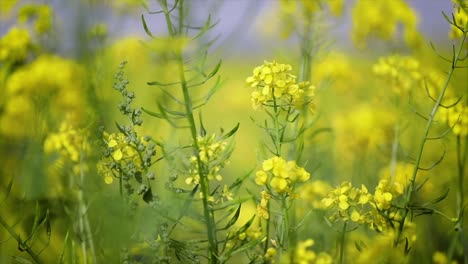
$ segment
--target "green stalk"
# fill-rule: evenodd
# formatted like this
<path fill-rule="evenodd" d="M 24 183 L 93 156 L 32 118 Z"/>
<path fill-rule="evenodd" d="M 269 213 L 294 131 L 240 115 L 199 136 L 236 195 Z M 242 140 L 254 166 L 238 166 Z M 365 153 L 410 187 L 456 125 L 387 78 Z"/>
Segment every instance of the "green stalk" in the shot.
<path fill-rule="evenodd" d="M 410 210 L 408 207 L 412 199 L 413 193 L 415 188 L 416 176 L 421 162 L 424 149 L 428 136 L 429 132 L 434 120 L 435 116 L 444 96 L 448 86 L 458 62 L 468 33 L 464 33 L 463 37 L 460 44 L 458 51 L 454 52 L 453 57 L 452 64 L 441 92 L 433 107 L 428 119 L 426 125 L 422 139 L 419 148 L 413 172 L 410 181 L 404 205 L 404 210 L 403 217 L 400 223 L 398 234 L 394 243 L 395 247 L 398 244 L 401 237 L 406 219 Z"/>
<path fill-rule="evenodd" d="M 4 220 L 0 215 L 0 223 L 8 232 L 18 243 L 19 248 L 20 248 L 28 253 L 31 258 L 32 258 L 34 262 L 38 264 L 42 263 L 39 258 L 38 255 L 35 254 L 27 243 L 21 239 L 19 235 L 17 235 L 14 231 Z"/>
<path fill-rule="evenodd" d="M 342 264 L 344 263 L 345 247 L 345 236 L 346 234 L 347 222 L 344 222 L 343 228 L 341 233 L 340 236 L 340 248 L 339 263 Z"/>
<path fill-rule="evenodd" d="M 218 253 L 216 233 L 216 226 L 214 218 L 214 214 L 210 207 L 208 200 L 210 193 L 208 179 L 199 155 L 199 146 L 197 140 L 197 130 L 193 114 L 192 103 L 185 76 L 184 63 L 181 50 L 178 50 L 177 59 L 181 87 L 184 99 L 185 111 L 188 122 L 189 122 L 190 130 L 194 148 L 194 154 L 197 159 L 197 164 L 199 169 L 200 181 L 199 181 L 203 197 L 202 198 L 203 207 L 205 222 L 207 230 L 209 246 L 209 263 L 218 263 L 217 257 Z M 170 36 L 174 39 L 177 35 L 182 33 L 183 21 L 182 14 L 183 16 L 184 0 L 179 0 L 179 29 L 177 33 L 174 31 L 171 18 L 167 8 L 167 1 L 163 0 L 163 7 L 167 26 Z"/>
<path fill-rule="evenodd" d="M 281 144 L 280 133 L 278 117 L 279 117 L 279 111 L 277 103 L 276 98 L 274 95 L 274 87 L 272 91 L 273 92 L 273 96 L 274 112 L 274 118 L 275 136 L 275 141 L 274 141 L 276 153 L 277 156 L 281 156 Z"/>
<path fill-rule="evenodd" d="M 456 226 L 458 230 L 460 238 L 459 242 L 462 247 L 462 260 L 463 258 L 466 264 L 468 261 L 467 247 L 464 235 L 465 235 L 464 226 L 464 203 L 465 205 L 464 196 L 464 185 L 465 167 L 468 148 L 468 143 L 465 139 L 465 148 L 466 149 L 462 150 L 462 143 L 461 136 L 457 134 L 457 147 L 458 181 L 458 192 L 457 197 L 458 195 L 457 204 L 458 205 L 457 212 L 457 222 Z"/>

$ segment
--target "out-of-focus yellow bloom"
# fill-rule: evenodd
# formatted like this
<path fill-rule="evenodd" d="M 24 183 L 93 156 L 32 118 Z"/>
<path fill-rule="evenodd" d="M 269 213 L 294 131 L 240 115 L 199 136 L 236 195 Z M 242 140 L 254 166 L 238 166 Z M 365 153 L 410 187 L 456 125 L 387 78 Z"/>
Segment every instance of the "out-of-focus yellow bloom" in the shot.
<path fill-rule="evenodd" d="M 103 37 L 107 36 L 108 32 L 108 28 L 106 24 L 102 23 L 99 23 L 95 25 L 89 30 L 89 35 L 93 37 Z"/>
<path fill-rule="evenodd" d="M 389 143 L 393 139 L 394 129 L 394 124 L 396 121 L 396 116 L 390 111 L 383 109 L 379 109 L 379 111 L 375 111 L 375 108 L 369 105 L 358 105 L 347 113 L 338 115 L 334 121 L 334 126 L 336 135 L 335 150 L 336 154 L 342 161 L 351 160 L 356 153 L 364 153 L 377 150 L 380 145 Z"/>
<path fill-rule="evenodd" d="M 0 116 L 0 133 L 13 137 L 22 137 L 26 135 L 30 135 L 36 132 L 47 132 L 50 127 L 58 126 L 58 122 L 66 117 L 70 119 L 73 124 L 83 117 L 86 110 L 86 105 L 83 87 L 84 75 L 84 71 L 79 65 L 72 61 L 55 56 L 43 55 L 31 63 L 19 69 L 10 75 L 5 84 L 4 97 L 6 104 L 6 108 Z"/>
<path fill-rule="evenodd" d="M 423 75 L 421 72 L 420 65 L 419 61 L 412 57 L 408 56 L 393 55 L 393 56 L 384 57 L 379 59 L 378 63 L 373 66 L 373 70 L 374 74 L 384 79 L 393 88 L 393 92 L 399 95 L 407 94 L 410 90 L 416 87 L 420 88 L 423 80 Z"/>
<path fill-rule="evenodd" d="M 297 109 L 300 109 L 304 104 L 309 104 L 311 110 L 315 109 L 313 103 L 311 102 L 315 95 L 315 87 L 306 82 L 297 83 L 295 75 L 291 74 L 292 66 L 288 64 L 281 64 L 274 61 L 270 62 L 265 61 L 263 65 L 254 68 L 253 75 L 247 78 L 246 81 L 250 87 L 255 89 L 251 95 L 252 104 L 254 109 L 264 106 L 274 107 L 275 101 L 277 106 L 293 106 Z"/>
<path fill-rule="evenodd" d="M 287 254 L 283 254 L 280 260 L 280 263 L 303 264 L 329 264 L 333 263 L 333 259 L 329 254 L 325 252 L 321 252 L 317 253 L 311 248 L 315 243 L 313 239 L 307 239 L 302 241 L 298 241 L 298 242 L 293 252 L 287 252 Z M 292 262 L 290 261 L 292 258 Z"/>
<path fill-rule="evenodd" d="M 332 188 L 327 182 L 319 180 L 316 180 L 309 183 L 304 184 L 301 188 L 300 191 L 301 198 L 307 202 L 314 208 L 320 208 L 324 209 L 325 207 L 321 200 L 326 197 L 329 192 L 330 192 Z"/>
<path fill-rule="evenodd" d="M 2 0 L 2 3 L 0 5 L 0 14 L 2 14 L 2 15 L 9 12 L 14 5 L 19 1 L 17 0 Z M 1 21 L 1 17 L 0 19 Z"/>
<path fill-rule="evenodd" d="M 317 12 L 324 11 L 324 7 L 328 6 L 329 10 L 332 15 L 339 16 L 342 14 L 344 6 L 344 0 L 303 0 L 295 1 L 285 0 L 281 0 L 279 7 L 279 16 L 282 22 L 281 26 L 282 32 L 281 36 L 286 38 L 290 36 L 293 30 L 300 28 L 308 27 L 312 22 L 312 18 Z"/>
<path fill-rule="evenodd" d="M 31 19 L 35 19 L 34 25 L 35 31 L 39 34 L 43 34 L 49 32 L 52 26 L 52 11 L 51 7 L 47 5 L 37 4 L 26 4 L 21 7 L 18 14 L 18 20 L 20 23 L 24 23 Z"/>
<path fill-rule="evenodd" d="M 455 5 L 454 8 L 453 13 L 455 20 L 456 25 L 466 30 L 468 29 L 468 6 L 465 0 L 454 0 Z M 449 33 L 449 37 L 453 39 L 459 38 L 463 36 L 463 31 L 459 28 L 453 25 L 451 25 L 451 30 Z M 464 2 L 464 5 L 461 3 Z"/>
<path fill-rule="evenodd" d="M 446 254 L 442 252 L 438 251 L 437 251 L 433 254 L 432 259 L 433 263 L 436 264 L 449 264 L 448 258 Z M 455 260 L 453 260 L 449 263 L 452 264 L 456 264 L 459 263 Z"/>
<path fill-rule="evenodd" d="M 326 56 L 323 60 L 319 61 L 312 69 L 312 75 L 315 83 L 322 85 L 330 82 L 331 87 L 340 91 L 349 91 L 359 79 L 359 75 L 355 74 L 355 66 L 351 61 L 345 54 L 336 52 L 332 52 Z"/>
<path fill-rule="evenodd" d="M 256 176 L 256 183 L 259 185 L 264 185 L 269 184 L 274 191 L 279 194 L 284 193 L 290 191 L 293 185 L 298 182 L 306 182 L 310 178 L 310 174 L 303 168 L 298 166 L 295 161 L 287 161 L 280 157 L 274 157 L 264 161 L 262 165 L 262 170 L 257 171 Z"/>
<path fill-rule="evenodd" d="M 406 44 L 411 47 L 415 48 L 421 45 L 422 39 L 417 29 L 418 19 L 417 15 L 405 1 L 401 0 L 394 0 L 390 1 L 384 0 L 357 0 L 352 11 L 353 26 L 352 33 L 352 38 L 356 45 L 362 48 L 366 46 L 366 42 L 369 37 L 376 37 L 385 40 L 392 40 L 397 32 L 399 23 L 403 25 L 403 38 Z"/>
<path fill-rule="evenodd" d="M 443 121 L 447 122 L 448 126 L 452 129 L 452 132 L 456 135 L 463 137 L 468 135 L 468 107 L 462 102 L 460 102 L 455 105 L 448 108 L 439 107 L 438 117 L 441 117 Z"/>
<path fill-rule="evenodd" d="M 0 40 L 0 62 L 9 63 L 13 63 L 20 62 L 24 61 L 27 57 L 33 46 L 32 41 L 30 35 L 27 30 L 18 28 L 16 27 L 12 27 L 7 34 L 3 36 Z"/>

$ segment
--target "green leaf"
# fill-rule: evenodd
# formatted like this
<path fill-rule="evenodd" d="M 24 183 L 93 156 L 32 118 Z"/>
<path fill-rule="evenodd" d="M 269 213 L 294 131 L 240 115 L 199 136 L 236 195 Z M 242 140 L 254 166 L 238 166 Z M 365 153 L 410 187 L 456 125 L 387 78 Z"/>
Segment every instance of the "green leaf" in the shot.
<path fill-rule="evenodd" d="M 240 215 L 241 208 L 242 204 L 239 204 L 239 205 L 234 215 L 226 225 L 224 228 L 220 229 L 221 230 L 226 230 L 232 226 L 236 223 Z"/>
<path fill-rule="evenodd" d="M 223 136 L 223 139 L 226 139 L 234 135 L 237 131 L 240 125 L 240 123 L 237 123 L 237 124 L 233 129 Z"/>
<path fill-rule="evenodd" d="M 248 178 L 252 173 L 255 169 L 251 169 L 251 170 L 247 172 L 247 173 L 242 176 L 237 178 L 229 187 L 230 190 L 234 189 L 242 184 L 244 180 Z"/>
<path fill-rule="evenodd" d="M 150 31 L 148 27 L 143 14 L 141 15 L 141 19 L 143 26 L 143 27 L 147 35 L 148 34 L 151 38 L 155 38 L 154 36 Z"/>
<path fill-rule="evenodd" d="M 173 85 L 180 84 L 180 82 L 164 83 L 163 83 L 156 81 L 150 81 L 152 82 L 147 82 L 147 85 L 154 86 L 171 86 Z"/>
<path fill-rule="evenodd" d="M 243 245 L 235 250 L 231 252 L 231 255 L 235 255 L 244 251 L 248 250 L 248 249 L 253 247 L 261 243 L 263 239 L 263 237 L 253 240 Z"/>
<path fill-rule="evenodd" d="M 156 117 L 161 119 L 165 119 L 165 118 L 162 114 L 151 111 L 144 108 L 142 108 L 143 111 L 151 116 Z"/>
<path fill-rule="evenodd" d="M 219 60 L 219 61 L 211 72 L 207 75 L 207 79 L 209 79 L 213 77 L 219 70 L 221 66 L 222 62 L 222 60 Z"/>
<path fill-rule="evenodd" d="M 448 188 L 445 193 L 444 193 L 438 197 L 434 199 L 430 202 L 431 204 L 435 204 L 440 202 L 446 198 L 448 196 L 450 189 Z"/>
<path fill-rule="evenodd" d="M 8 184 L 6 189 L 5 190 L 5 197 L 3 201 L 1 202 L 0 203 L 0 204 L 7 200 L 9 196 L 9 195 L 11 192 L 13 184 L 13 180 L 14 180 L 13 176 L 12 176 Z"/>
<path fill-rule="evenodd" d="M 202 137 L 206 136 L 207 133 L 205 128 L 203 124 L 202 115 L 200 110 L 199 114 L 200 130 L 200 136 Z"/>

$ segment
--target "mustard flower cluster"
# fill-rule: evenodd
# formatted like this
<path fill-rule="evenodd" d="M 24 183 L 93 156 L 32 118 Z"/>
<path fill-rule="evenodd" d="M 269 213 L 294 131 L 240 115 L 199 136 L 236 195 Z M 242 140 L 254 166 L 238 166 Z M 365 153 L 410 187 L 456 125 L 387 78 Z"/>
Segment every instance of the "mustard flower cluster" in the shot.
<path fill-rule="evenodd" d="M 337 115 L 333 122 L 333 126 L 336 134 L 335 150 L 336 156 L 340 158 L 340 162 L 345 164 L 355 158 L 356 153 L 363 153 L 375 151 L 382 145 L 389 144 L 394 137 L 394 125 L 396 121 L 396 116 L 393 112 L 379 107 L 379 111 L 375 111 L 375 107 L 368 104 L 354 106 L 348 113 L 343 114 L 341 113 Z"/>
<path fill-rule="evenodd" d="M 308 240 L 298 241 L 298 242 L 293 252 L 288 253 L 283 255 L 280 259 L 279 263 L 304 264 L 329 264 L 333 263 L 333 259 L 328 253 L 324 252 L 316 252 L 310 248 L 314 246 L 315 242 L 313 239 L 306 239 Z M 264 257 L 270 263 L 276 263 L 274 258 L 277 254 L 277 249 L 274 247 L 270 247 L 267 251 Z M 293 261 L 291 262 L 291 258 Z"/>
<path fill-rule="evenodd" d="M 104 153 L 104 158 L 99 161 L 97 165 L 98 170 L 104 177 L 105 184 L 111 184 L 115 178 L 123 177 L 128 179 L 135 177 L 140 183 L 142 175 L 143 175 L 151 164 L 152 160 L 156 153 L 155 148 L 155 144 L 151 142 L 149 137 L 140 138 L 139 140 L 135 141 L 130 139 L 122 133 L 111 133 L 103 132 L 103 139 L 106 149 Z M 154 174 L 148 172 L 145 176 L 149 179 L 154 179 Z"/>
<path fill-rule="evenodd" d="M 270 217 L 269 209 L 269 205 L 271 197 L 271 193 L 270 195 L 267 191 L 262 191 L 261 193 L 261 197 L 260 204 L 257 205 L 257 215 L 262 218 L 265 219 L 269 219 Z"/>
<path fill-rule="evenodd" d="M 228 233 L 226 237 L 226 249 L 232 249 L 246 244 L 253 241 L 265 239 L 265 234 L 259 222 L 257 221 L 251 223 L 247 223 L 238 229 L 238 227 L 231 229 Z"/>
<path fill-rule="evenodd" d="M 282 23 L 279 25 L 281 30 L 281 36 L 286 38 L 290 36 L 293 31 L 299 28 L 308 27 L 313 20 L 311 18 L 316 14 L 321 11 L 325 11 L 325 6 L 327 6 L 330 13 L 335 16 L 339 16 L 343 13 L 344 5 L 344 0 L 316 0 L 312 1 L 308 0 L 291 1 L 287 0 L 281 0 L 279 8 L 279 16 Z"/>
<path fill-rule="evenodd" d="M 47 154 L 59 153 L 59 158 L 56 160 L 65 161 L 69 161 L 75 164 L 73 169 L 75 173 L 79 171 L 77 166 L 83 156 L 83 155 L 91 153 L 91 148 L 87 139 L 87 136 L 85 132 L 74 128 L 72 124 L 64 120 L 60 126 L 58 133 L 49 133 L 44 142 L 44 152 Z"/>
<path fill-rule="evenodd" d="M 256 171 L 256 177 L 255 181 L 257 184 L 262 186 L 267 185 L 277 194 L 282 194 L 286 192 L 291 192 L 293 186 L 297 183 L 301 182 L 305 182 L 310 179 L 310 174 L 303 168 L 298 166 L 295 161 L 287 161 L 280 157 L 274 157 L 264 161 L 262 165 L 262 170 Z"/>
<path fill-rule="evenodd" d="M 223 176 L 219 173 L 222 168 L 230 162 L 227 159 L 227 142 L 221 140 L 217 138 L 216 134 L 211 134 L 213 135 L 198 136 L 197 141 L 199 148 L 199 155 L 202 167 L 206 174 L 208 179 L 211 180 L 216 179 L 217 181 L 221 181 Z M 197 158 L 196 156 L 191 156 L 189 159 L 190 164 L 189 173 L 185 181 L 186 184 L 190 185 L 194 185 L 199 184 L 200 178 L 200 170 Z"/>
<path fill-rule="evenodd" d="M 300 188 L 300 193 L 301 199 L 305 201 L 314 208 L 319 209 L 324 209 L 324 204 L 322 203 L 322 199 L 325 198 L 332 189 L 332 188 L 327 182 L 320 180 L 316 180 L 305 184 Z"/>
<path fill-rule="evenodd" d="M 5 63 L 12 64 L 24 61 L 28 56 L 33 47 L 32 39 L 28 31 L 24 29 L 21 29 L 16 27 L 12 27 L 0 40 L 0 63 Z"/>
<path fill-rule="evenodd" d="M 43 34 L 49 32 L 52 26 L 52 10 L 49 5 L 39 4 L 25 4 L 19 9 L 18 18 L 18 22 L 24 23 L 30 20 L 34 19 L 34 27 L 35 31 L 39 34 Z"/>
<path fill-rule="evenodd" d="M 389 228 L 380 232 L 376 232 L 373 236 L 359 232 L 351 232 L 349 239 L 354 241 L 358 241 L 362 245 L 359 250 L 355 243 L 350 243 L 347 248 L 348 258 L 353 260 L 352 263 L 360 264 L 375 263 L 388 263 L 390 259 L 392 263 L 408 263 L 409 257 L 412 254 L 405 254 L 405 243 L 409 247 L 413 246 L 417 239 L 416 230 L 416 225 L 412 222 L 406 221 L 404 229 L 400 238 L 400 242 L 397 247 L 392 246 L 397 238 L 398 224 L 396 224 L 395 228 Z"/>
<path fill-rule="evenodd" d="M 363 223 L 369 207 L 365 206 L 370 204 L 372 200 L 372 195 L 369 193 L 367 188 L 363 185 L 359 188 L 353 187 L 350 182 L 343 182 L 339 187 L 329 192 L 328 196 L 322 200 L 323 206 L 329 210 L 333 211 L 333 214 L 328 218 L 332 221 L 336 221 L 341 219 L 345 221 L 350 220 L 354 222 Z"/>
<path fill-rule="evenodd" d="M 421 72 L 420 65 L 419 61 L 414 58 L 410 56 L 393 55 L 386 57 L 380 58 L 378 62 L 373 67 L 373 72 L 378 76 L 384 79 L 388 83 L 389 83 L 393 90 L 393 92 L 399 95 L 406 94 L 413 88 L 421 86 L 423 80 L 423 76 Z"/>
<path fill-rule="evenodd" d="M 332 84 L 330 88 L 335 89 L 339 91 L 349 91 L 351 87 L 356 87 L 357 82 L 360 80 L 360 76 L 354 73 L 356 70 L 356 66 L 351 60 L 348 56 L 342 53 L 334 52 L 329 52 L 324 59 L 317 62 L 316 66 L 313 67 L 312 72 L 312 76 L 314 76 L 314 83 L 322 85 L 328 85 Z"/>
<path fill-rule="evenodd" d="M 433 263 L 436 264 L 457 264 L 459 263 L 455 260 L 449 261 L 447 254 L 444 253 L 439 251 L 437 251 L 433 254 L 432 259 Z"/>
<path fill-rule="evenodd" d="M 329 220 L 333 222 L 340 221 L 351 221 L 357 224 L 363 224 L 368 225 L 372 229 L 381 232 L 387 230 L 392 222 L 399 220 L 401 218 L 397 210 L 392 207 L 392 203 L 397 198 L 403 194 L 404 190 L 402 185 L 397 182 L 393 182 L 385 178 L 380 180 L 375 190 L 374 195 L 370 193 L 365 185 L 361 185 L 361 188 L 353 187 L 350 182 L 344 182 L 338 187 L 330 192 L 326 198 L 322 199 L 323 207 L 327 209 L 330 213 Z"/>
<path fill-rule="evenodd" d="M 84 114 L 86 110 L 86 102 L 83 96 L 83 90 L 84 71 L 79 65 L 72 61 L 55 56 L 45 55 L 39 57 L 31 63 L 18 69 L 7 78 L 5 86 L 4 97 L 5 103 L 3 111 L 0 115 L 0 133 L 13 137 L 21 137 L 43 131 L 47 132 L 50 127 L 55 127 L 55 122 L 68 118 L 72 121 L 78 121 Z"/>
<path fill-rule="evenodd" d="M 314 105 L 311 101 L 315 95 L 315 87 L 311 86 L 309 82 L 302 82 L 298 83 L 295 75 L 291 74 L 292 66 L 288 64 L 281 64 L 274 61 L 270 62 L 265 61 L 263 65 L 254 68 L 253 75 L 247 78 L 246 81 L 249 86 L 250 87 L 255 89 L 251 95 L 252 104 L 254 109 L 264 106 L 274 107 L 275 106 L 287 107 L 292 106 L 298 109 L 307 104 L 309 104 L 310 109 L 314 110 Z"/>
<path fill-rule="evenodd" d="M 382 0 L 358 0 L 353 7 L 352 12 L 353 27 L 352 30 L 352 40 L 360 47 L 365 47 L 367 38 L 372 37 L 376 37 L 385 40 L 390 40 L 394 38 L 400 24 L 403 26 L 403 39 L 407 45 L 414 48 L 419 46 L 422 42 L 422 39 L 417 29 L 418 22 L 418 18 L 416 14 L 404 0 L 394 0 L 390 1 Z"/>
<path fill-rule="evenodd" d="M 462 29 L 467 30 L 468 28 L 468 6 L 465 0 L 453 0 L 454 4 L 454 8 L 453 13 L 455 20 L 456 25 L 460 27 L 460 28 L 456 27 L 455 25 L 451 25 L 451 30 L 449 33 L 449 37 L 453 39 L 459 38 L 462 37 L 463 33 Z"/>

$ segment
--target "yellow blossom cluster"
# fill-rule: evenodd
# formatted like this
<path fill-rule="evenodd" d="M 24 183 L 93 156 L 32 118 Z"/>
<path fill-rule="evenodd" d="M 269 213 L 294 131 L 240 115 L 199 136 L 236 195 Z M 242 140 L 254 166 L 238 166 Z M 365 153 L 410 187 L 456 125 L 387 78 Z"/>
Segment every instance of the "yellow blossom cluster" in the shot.
<path fill-rule="evenodd" d="M 292 66 L 288 64 L 281 64 L 274 61 L 272 62 L 265 61 L 263 65 L 255 67 L 253 71 L 253 75 L 248 77 L 246 80 L 248 86 L 255 89 L 251 95 L 252 104 L 254 109 L 264 106 L 274 107 L 277 106 L 285 107 L 292 106 L 298 109 L 307 104 L 309 104 L 310 109 L 314 110 L 314 105 L 311 101 L 315 95 L 315 87 L 311 86 L 309 82 L 297 82 L 297 77 L 291 73 L 292 69 Z"/>
<path fill-rule="evenodd" d="M 335 16 L 339 16 L 343 13 L 344 5 L 344 0 L 303 0 L 295 1 L 285 0 L 281 0 L 279 4 L 279 16 L 281 20 L 281 36 L 286 38 L 290 36 L 293 31 L 298 28 L 308 27 L 313 22 L 312 17 L 317 13 L 325 10 L 325 6 L 327 6 L 330 13 Z"/>
<path fill-rule="evenodd" d="M 211 134 L 213 135 L 198 136 L 197 141 L 199 149 L 199 155 L 202 167 L 207 175 L 208 180 L 216 179 L 217 181 L 221 181 L 223 176 L 219 173 L 222 168 L 230 162 L 226 159 L 227 151 L 227 142 L 221 140 L 217 138 L 216 134 Z M 193 185 L 199 184 L 200 177 L 199 172 L 200 170 L 197 158 L 196 156 L 191 156 L 189 160 L 190 164 L 189 173 L 185 181 L 186 184 Z"/>
<path fill-rule="evenodd" d="M 408 259 L 411 254 L 405 254 L 405 244 L 407 243 L 408 247 L 412 246 L 417 241 L 416 230 L 416 225 L 412 222 L 406 221 L 402 234 L 400 238 L 400 242 L 397 247 L 392 246 L 397 238 L 398 234 L 398 224 L 396 224 L 395 228 L 389 228 L 376 233 L 372 236 L 358 232 L 351 232 L 348 239 L 355 241 L 360 243 L 349 243 L 347 247 L 348 258 L 353 260 L 352 263 L 360 264 L 375 263 L 409 263 Z M 355 245 L 360 244 L 360 249 Z"/>
<path fill-rule="evenodd" d="M 24 4 L 20 9 L 18 15 L 18 22 L 24 23 L 32 19 L 35 19 L 34 26 L 35 31 L 39 34 L 43 34 L 49 32 L 52 26 L 52 10 L 50 6 L 43 4 Z"/>
<path fill-rule="evenodd" d="M 320 180 L 316 180 L 305 184 L 300 188 L 300 193 L 301 199 L 305 201 L 313 207 L 311 208 L 324 209 L 324 204 L 321 202 L 323 198 L 325 198 L 332 189 L 332 188 L 327 182 Z"/>
<path fill-rule="evenodd" d="M 372 195 L 369 193 L 367 187 L 363 185 L 359 188 L 353 187 L 350 182 L 343 182 L 339 187 L 329 192 L 328 196 L 322 200 L 323 206 L 334 213 L 328 218 L 332 221 L 336 221 L 340 219 L 346 221 L 350 220 L 359 223 L 364 223 L 369 210 L 367 205 L 370 205 L 372 201 Z"/>
<path fill-rule="evenodd" d="M 332 89 L 336 89 L 339 91 L 349 91 L 350 87 L 355 87 L 356 82 L 360 81 L 360 76 L 355 74 L 356 67 L 349 57 L 342 53 L 335 52 L 331 52 L 322 60 L 318 61 L 316 65 L 312 68 L 312 75 L 314 78 L 314 82 L 319 85 L 330 85 Z"/>
<path fill-rule="evenodd" d="M 313 239 L 307 239 L 302 241 L 298 241 L 298 242 L 293 252 L 289 252 L 288 254 L 284 254 L 281 258 L 279 263 L 304 264 L 329 264 L 333 263 L 333 259 L 328 253 L 324 252 L 320 252 L 318 253 L 311 249 L 312 246 L 314 246 L 315 242 Z M 267 251 L 268 256 L 276 255 L 276 248 L 271 248 L 270 252 Z"/>
<path fill-rule="evenodd" d="M 454 134 L 463 137 L 468 135 L 468 107 L 462 102 L 460 102 L 455 105 L 448 108 L 442 108 L 444 107 L 439 108 L 438 116 L 442 116 L 442 120 L 446 122 L 451 129 Z"/>
<path fill-rule="evenodd" d="M 336 135 L 335 149 L 336 155 L 340 158 L 340 162 L 343 162 L 354 159 L 356 154 L 369 152 L 377 150 L 381 145 L 388 144 L 394 138 L 394 125 L 396 121 L 396 116 L 391 111 L 381 108 L 376 112 L 374 106 L 367 104 L 358 105 L 345 114 L 341 113 L 337 115 L 333 123 Z"/>
<path fill-rule="evenodd" d="M 414 10 L 403 0 L 394 0 L 390 1 L 384 0 L 357 0 L 352 10 L 352 17 L 353 23 L 352 34 L 352 38 L 356 45 L 363 48 L 366 46 L 366 40 L 370 37 L 376 37 L 385 40 L 390 40 L 394 38 L 401 23 L 402 27 L 403 41 L 409 46 L 415 48 L 421 45 L 423 39 L 417 29 L 418 21 L 418 17 Z"/>
<path fill-rule="evenodd" d="M 252 241 L 261 239 L 265 239 L 265 234 L 261 226 L 260 221 L 255 221 L 248 226 L 243 226 L 239 228 L 232 229 L 228 232 L 227 236 L 226 249 L 231 249 L 236 246 L 242 245 Z"/>
<path fill-rule="evenodd" d="M 74 128 L 72 124 L 65 120 L 60 126 L 58 133 L 50 133 L 47 137 L 44 142 L 44 152 L 47 154 L 59 153 L 59 157 L 55 160 L 53 165 L 59 165 L 64 164 L 67 162 L 71 162 L 73 165 L 72 169 L 75 174 L 79 174 L 81 168 L 86 168 L 86 166 L 81 166 L 80 161 L 84 155 L 91 153 L 91 148 L 87 139 L 87 135 L 84 131 Z"/>
<path fill-rule="evenodd" d="M 373 72 L 378 76 L 384 79 L 388 83 L 389 83 L 393 90 L 393 92 L 399 95 L 407 94 L 410 90 L 416 87 L 420 88 L 424 77 L 421 72 L 420 65 L 419 61 L 414 58 L 410 56 L 392 55 L 393 56 L 384 57 L 380 58 L 378 62 L 373 66 Z"/>
<path fill-rule="evenodd" d="M 48 55 L 44 55 L 39 57 L 31 63 L 20 68 L 10 75 L 6 81 L 3 97 L 3 112 L 0 116 L 0 133 L 13 137 L 22 137 L 33 133 L 46 132 L 50 127 L 54 127 L 59 125 L 54 123 L 68 117 L 73 121 L 78 121 L 83 115 L 86 110 L 85 98 L 83 95 L 83 89 L 84 71 L 79 65 L 72 61 L 55 56 Z"/>
<path fill-rule="evenodd" d="M 32 49 L 33 45 L 30 34 L 27 30 L 15 27 L 12 27 L 7 34 L 4 35 L 0 40 L 0 63 L 11 64 L 21 62 L 25 60 L 28 57 L 29 53 Z"/>
<path fill-rule="evenodd" d="M 455 2 L 453 13 L 457 27 L 455 25 L 451 25 L 451 30 L 449 33 L 449 37 L 453 39 L 459 38 L 463 36 L 463 32 L 460 28 L 465 29 L 463 30 L 468 30 L 468 5 L 465 0 L 453 0 L 454 4 Z"/>
<path fill-rule="evenodd" d="M 109 153 L 107 153 L 106 157 L 100 160 L 97 165 L 98 171 L 104 176 L 104 180 L 106 184 L 110 184 L 114 181 L 114 176 L 118 175 L 117 168 L 126 168 L 130 163 L 132 168 L 136 171 L 143 172 L 144 168 L 143 169 L 142 158 L 138 150 L 138 146 L 136 146 L 128 141 L 126 136 L 122 133 L 111 133 L 103 132 L 103 139 L 109 150 Z M 141 138 L 140 143 L 147 145 L 148 141 L 144 138 Z"/>
<path fill-rule="evenodd" d="M 256 171 L 256 177 L 255 182 L 260 186 L 267 185 L 272 188 L 272 190 L 278 194 L 281 194 L 286 192 L 290 192 L 295 183 L 302 182 L 306 182 L 310 178 L 310 174 L 303 168 L 298 166 L 295 161 L 287 161 L 280 157 L 274 157 L 264 161 L 262 165 L 262 170 Z"/>
<path fill-rule="evenodd" d="M 447 256 L 448 255 L 444 253 L 439 251 L 437 251 L 433 254 L 432 259 L 433 263 L 436 264 L 455 264 L 459 263 L 455 260 L 453 260 L 449 262 L 449 260 Z"/>
<path fill-rule="evenodd" d="M 270 215 L 269 212 L 269 204 L 271 197 L 271 195 L 266 191 L 262 191 L 261 194 L 261 200 L 259 205 L 257 205 L 257 215 L 262 218 L 265 219 L 269 219 Z"/>

